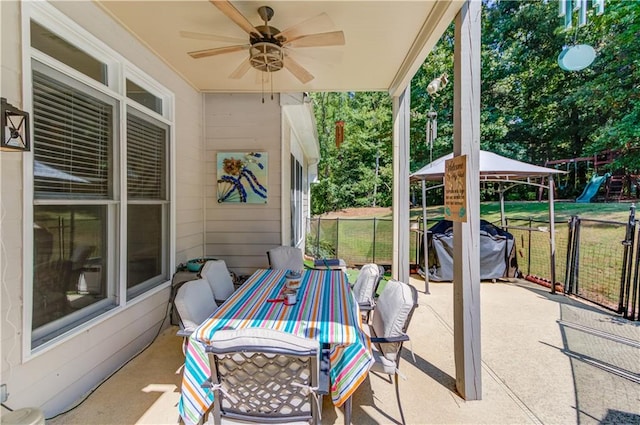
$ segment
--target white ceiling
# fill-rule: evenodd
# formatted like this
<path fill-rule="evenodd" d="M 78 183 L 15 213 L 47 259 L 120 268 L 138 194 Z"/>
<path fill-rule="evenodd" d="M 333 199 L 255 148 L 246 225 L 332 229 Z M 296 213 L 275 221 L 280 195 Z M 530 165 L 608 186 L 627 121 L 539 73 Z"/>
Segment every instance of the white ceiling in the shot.
<path fill-rule="evenodd" d="M 290 49 L 291 56 L 308 70 L 315 78 L 306 84 L 301 84 L 286 68 L 273 74 L 273 92 L 356 91 L 373 91 L 384 90 L 396 95 L 404 88 L 462 6 L 462 0 L 400 1 L 298 1 L 272 0 L 268 1 L 232 1 L 233 5 L 255 26 L 263 24 L 257 12 L 259 6 L 268 5 L 276 11 L 270 25 L 282 30 L 323 13 L 329 16 L 332 25 L 312 26 L 305 33 L 311 33 L 343 30 L 345 38 L 345 46 L 302 48 Z M 228 77 L 249 54 L 246 50 L 200 59 L 192 59 L 186 52 L 233 45 L 218 41 L 186 39 L 180 36 L 179 31 L 206 33 L 245 39 L 248 44 L 248 35 L 217 8 L 207 0 L 159 1 L 146 0 L 130 1 L 101 0 L 97 2 L 196 88 L 205 92 L 261 92 L 263 88 L 259 71 L 252 69 L 241 79 L 232 79 Z M 270 91 L 270 82 L 263 89 Z"/>

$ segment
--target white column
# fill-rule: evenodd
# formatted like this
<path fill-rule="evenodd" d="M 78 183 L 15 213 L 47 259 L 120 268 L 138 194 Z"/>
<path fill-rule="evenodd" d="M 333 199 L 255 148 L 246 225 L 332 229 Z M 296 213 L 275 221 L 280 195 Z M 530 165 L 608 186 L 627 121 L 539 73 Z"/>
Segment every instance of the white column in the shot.
<path fill-rule="evenodd" d="M 393 206 L 393 250 L 392 273 L 393 278 L 409 284 L 409 158 L 410 122 L 410 84 L 400 95 L 393 97 Z"/>
<path fill-rule="evenodd" d="M 482 399 L 481 374 L 480 293 L 479 240 L 479 183 L 480 105 L 481 1 L 467 0 L 457 16 L 455 23 L 454 72 L 454 156 L 467 155 L 467 179 L 466 183 L 467 223 L 454 223 L 454 343 L 456 374 L 456 389 L 465 400 L 477 400 Z"/>

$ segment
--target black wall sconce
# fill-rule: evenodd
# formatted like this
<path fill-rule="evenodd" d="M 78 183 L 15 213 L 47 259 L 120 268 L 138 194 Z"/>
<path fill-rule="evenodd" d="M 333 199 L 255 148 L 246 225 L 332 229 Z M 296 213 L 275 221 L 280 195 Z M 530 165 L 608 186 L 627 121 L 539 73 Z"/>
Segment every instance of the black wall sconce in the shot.
<path fill-rule="evenodd" d="M 7 151 L 20 151 L 24 152 L 30 150 L 29 114 L 16 108 L 7 102 L 5 98 L 1 98 L 0 133 L 0 150 Z"/>

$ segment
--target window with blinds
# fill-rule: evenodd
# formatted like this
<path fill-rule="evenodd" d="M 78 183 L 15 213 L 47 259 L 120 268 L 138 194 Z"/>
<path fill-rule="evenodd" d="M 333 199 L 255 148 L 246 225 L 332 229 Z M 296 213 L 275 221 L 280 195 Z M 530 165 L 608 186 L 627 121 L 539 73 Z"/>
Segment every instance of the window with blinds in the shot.
<path fill-rule="evenodd" d="M 171 108 L 173 95 L 106 47 L 97 49 L 97 43 L 83 43 L 86 34 L 43 18 L 42 25 L 31 21 L 31 72 L 24 73 L 32 76 L 33 158 L 33 248 L 31 257 L 33 265 L 32 295 L 24 309 L 31 314 L 31 349 L 39 347 L 96 317 L 127 304 L 170 278 L 170 169 L 169 147 L 172 123 L 168 118 L 173 115 Z M 126 291 L 121 285 L 121 277 L 126 273 Z M 128 75 L 132 75 L 141 85 L 131 82 Z"/>
<path fill-rule="evenodd" d="M 148 117 L 143 117 L 131 112 L 127 116 L 127 165 L 128 196 L 130 200 L 166 200 L 166 166 L 168 131 L 167 126 Z"/>
<path fill-rule="evenodd" d="M 57 198 L 74 199 L 112 199 L 112 149 L 114 138 L 114 101 L 96 91 L 86 87 L 81 90 L 65 83 L 63 75 L 34 61 L 33 74 L 34 158 L 34 194 L 37 199 Z"/>
<path fill-rule="evenodd" d="M 128 196 L 127 217 L 127 285 L 129 297 L 134 297 L 144 292 L 145 288 L 161 280 L 163 276 L 163 267 L 167 244 L 166 222 L 167 208 L 165 200 L 167 199 L 167 156 L 169 128 L 170 127 L 131 107 L 127 117 L 127 192 Z"/>

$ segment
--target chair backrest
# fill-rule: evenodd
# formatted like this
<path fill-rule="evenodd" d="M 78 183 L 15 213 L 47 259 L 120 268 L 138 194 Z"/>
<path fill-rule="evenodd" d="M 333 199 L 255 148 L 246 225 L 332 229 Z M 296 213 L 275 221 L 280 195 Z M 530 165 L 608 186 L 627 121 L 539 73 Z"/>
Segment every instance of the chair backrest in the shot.
<path fill-rule="evenodd" d="M 208 281 L 213 293 L 215 300 L 225 300 L 234 292 L 235 288 L 229 271 L 224 260 L 208 260 L 203 266 L 200 272 L 200 276 Z"/>
<path fill-rule="evenodd" d="M 393 337 L 405 334 L 407 330 L 414 311 L 418 304 L 417 290 L 412 286 L 396 280 L 389 280 L 377 300 L 371 325 L 376 337 Z M 394 343 L 392 344 L 383 344 L 381 348 L 384 355 L 390 360 L 395 361 L 398 353 L 401 347 L 401 343 Z"/>
<path fill-rule="evenodd" d="M 85 266 L 88 259 L 94 250 L 95 246 L 81 244 L 76 246 L 68 259 L 62 261 L 60 271 L 60 280 L 64 286 L 65 290 L 70 290 L 74 291 L 78 290 L 78 285 L 80 281 L 80 276 Z"/>
<path fill-rule="evenodd" d="M 267 252 L 270 268 L 275 269 L 304 270 L 304 263 L 302 250 L 298 248 L 290 246 L 281 246 L 268 250 Z"/>
<path fill-rule="evenodd" d="M 374 292 L 381 277 L 379 267 L 373 263 L 366 264 L 362 267 L 353 287 L 354 294 L 358 303 L 372 303 L 375 296 Z"/>
<path fill-rule="evenodd" d="M 206 349 L 209 354 L 211 370 L 211 381 L 214 391 L 214 419 L 216 424 L 221 423 L 221 417 L 264 424 L 296 421 L 301 422 L 316 423 L 319 416 L 319 405 L 311 388 L 318 387 L 318 359 L 320 351 L 319 342 L 277 330 L 262 328 L 246 328 L 235 330 L 220 330 L 216 332 Z"/>
<path fill-rule="evenodd" d="M 204 278 L 185 282 L 178 290 L 174 300 L 174 304 L 180 318 L 182 328 L 189 331 L 192 331 L 211 315 L 217 308 L 213 293 L 209 284 Z"/>

